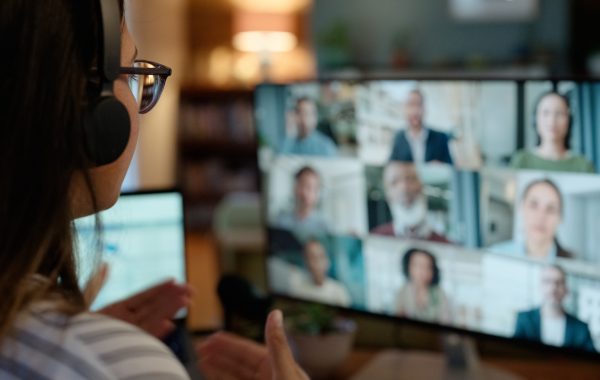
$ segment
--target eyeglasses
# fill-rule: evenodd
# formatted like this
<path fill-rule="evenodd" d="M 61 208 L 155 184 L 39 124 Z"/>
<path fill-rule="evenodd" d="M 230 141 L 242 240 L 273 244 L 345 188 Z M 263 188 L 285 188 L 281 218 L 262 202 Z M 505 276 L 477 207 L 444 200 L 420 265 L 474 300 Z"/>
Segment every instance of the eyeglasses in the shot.
<path fill-rule="evenodd" d="M 139 106 L 139 113 L 142 114 L 149 112 L 155 106 L 159 99 L 166 83 L 167 77 L 171 75 L 172 71 L 169 67 L 154 62 L 143 60 L 135 60 L 133 67 L 121 67 L 119 70 L 120 73 L 129 75 L 129 86 Z"/>

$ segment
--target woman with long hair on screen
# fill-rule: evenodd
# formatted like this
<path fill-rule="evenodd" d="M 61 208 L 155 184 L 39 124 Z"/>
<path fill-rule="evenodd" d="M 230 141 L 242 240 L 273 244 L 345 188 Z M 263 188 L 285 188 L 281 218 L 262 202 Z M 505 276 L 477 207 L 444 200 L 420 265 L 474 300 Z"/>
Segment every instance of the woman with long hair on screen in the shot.
<path fill-rule="evenodd" d="M 570 258 L 574 255 L 562 247 L 557 238 L 557 231 L 562 219 L 564 205 L 561 191 L 555 183 L 548 179 L 538 179 L 529 183 L 523 191 L 520 203 L 519 211 L 522 222 L 522 237 L 494 245 L 489 249 L 494 252 L 529 258 L 535 260 L 552 261 L 558 257 L 565 258 Z"/>
<path fill-rule="evenodd" d="M 55 379 L 187 379 L 187 374 L 168 349 L 150 334 L 159 336 L 169 329 L 169 320 L 178 309 L 189 303 L 190 292 L 187 286 L 167 283 L 148 293 L 128 299 L 99 314 L 87 311 L 90 300 L 79 285 L 76 269 L 73 219 L 109 208 L 116 202 L 122 182 L 133 155 L 138 135 L 138 113 L 148 112 L 157 102 L 170 70 L 166 66 L 135 59 L 137 49 L 125 23 L 123 2 L 116 0 L 3 0 L 0 4 L 0 48 L 7 54 L 0 62 L 2 77 L 0 81 L 2 126 L 0 130 L 0 178 L 0 269 L 0 378 Z M 226 348 L 225 353 L 211 363 L 212 374 L 223 377 L 222 360 L 237 361 L 236 370 L 260 378 L 299 379 L 303 376 L 291 357 L 281 325 L 281 313 L 271 313 L 267 326 L 268 349 L 230 336 L 216 336 L 205 352 L 219 352 L 214 346 Z"/>
<path fill-rule="evenodd" d="M 449 323 L 451 318 L 449 302 L 444 292 L 440 286 L 440 271 L 435 256 L 427 250 L 415 248 L 411 248 L 403 256 L 401 265 L 406 281 L 399 291 L 396 298 L 396 314 L 400 316 L 423 320 L 425 321 L 443 323 Z"/>
<path fill-rule="evenodd" d="M 537 146 L 531 150 L 522 150 L 516 153 L 511 159 L 510 166 L 516 169 L 531 169 L 591 173 L 595 172 L 593 164 L 583 156 L 575 154 L 570 151 L 570 141 L 572 130 L 572 119 L 569 101 L 567 97 L 555 91 L 549 91 L 541 95 L 535 106 L 535 130 L 537 137 Z"/>

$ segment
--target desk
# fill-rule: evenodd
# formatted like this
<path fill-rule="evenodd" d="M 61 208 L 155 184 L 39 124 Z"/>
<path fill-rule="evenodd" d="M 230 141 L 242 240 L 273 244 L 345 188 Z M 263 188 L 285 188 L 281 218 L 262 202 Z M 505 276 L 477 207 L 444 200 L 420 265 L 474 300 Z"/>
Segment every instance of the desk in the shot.
<path fill-rule="evenodd" d="M 481 363 L 485 365 L 503 370 L 526 379 L 541 380 L 565 379 L 590 380 L 600 380 L 600 362 L 596 363 L 589 361 L 585 361 L 573 359 L 560 359 L 552 358 L 552 360 L 505 358 L 482 358 Z M 355 375 L 359 373 L 376 355 L 383 351 L 370 349 L 359 349 L 354 350 L 335 374 L 333 380 L 351 379 Z"/>

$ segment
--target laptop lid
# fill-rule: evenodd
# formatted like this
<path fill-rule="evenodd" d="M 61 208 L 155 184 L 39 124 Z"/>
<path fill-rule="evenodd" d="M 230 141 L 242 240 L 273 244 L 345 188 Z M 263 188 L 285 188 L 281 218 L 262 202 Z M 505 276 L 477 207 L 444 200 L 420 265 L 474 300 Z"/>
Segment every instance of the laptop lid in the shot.
<path fill-rule="evenodd" d="M 100 213 L 103 229 L 103 236 L 101 260 L 109 264 L 108 275 L 104 285 L 91 306 L 91 310 L 97 310 L 114 302 L 119 301 L 170 278 L 174 279 L 178 282 L 186 282 L 184 212 L 182 194 L 175 190 L 123 193 L 113 207 Z M 79 270 L 81 284 L 85 284 L 96 267 L 94 260 L 97 256 L 94 216 L 88 216 L 75 221 L 78 236 Z M 176 317 L 182 317 L 185 313 L 180 312 Z"/>

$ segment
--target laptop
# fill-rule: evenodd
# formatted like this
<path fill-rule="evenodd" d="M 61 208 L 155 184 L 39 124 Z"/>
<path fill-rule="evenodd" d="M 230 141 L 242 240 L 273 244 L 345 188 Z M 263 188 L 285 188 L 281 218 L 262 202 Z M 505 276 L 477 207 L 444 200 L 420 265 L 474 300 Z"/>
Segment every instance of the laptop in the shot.
<path fill-rule="evenodd" d="M 110 304 L 124 299 L 168 279 L 173 279 L 181 283 L 187 281 L 186 268 L 184 211 L 182 194 L 176 190 L 162 190 L 124 193 L 113 207 L 100 213 L 103 230 L 103 243 L 101 260 L 109 264 L 107 280 L 91 306 L 91 310 L 98 310 Z M 76 220 L 80 280 L 82 285 L 86 283 L 97 266 L 94 260 L 97 255 L 94 215 Z M 177 328 L 162 340 L 174 353 L 187 369 L 193 379 L 197 378 L 196 358 L 191 340 L 186 328 L 187 310 L 183 309 L 176 314 L 174 322 Z"/>

